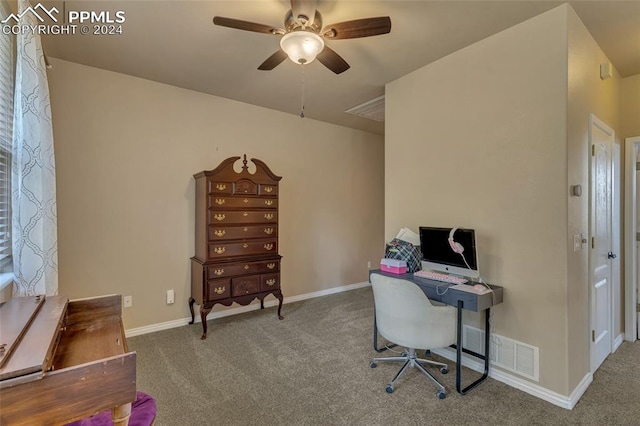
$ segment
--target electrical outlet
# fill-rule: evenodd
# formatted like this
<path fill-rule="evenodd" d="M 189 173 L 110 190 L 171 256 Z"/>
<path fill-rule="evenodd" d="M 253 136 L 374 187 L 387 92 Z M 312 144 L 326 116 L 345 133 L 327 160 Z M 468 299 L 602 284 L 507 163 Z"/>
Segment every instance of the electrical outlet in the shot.
<path fill-rule="evenodd" d="M 125 296 L 124 299 L 124 307 L 127 308 L 132 307 L 132 296 Z"/>
<path fill-rule="evenodd" d="M 166 297 L 166 304 L 173 304 L 174 302 L 174 291 L 172 288 L 171 290 L 167 290 Z"/>
<path fill-rule="evenodd" d="M 371 261 L 368 261 L 367 264 L 367 268 L 370 269 L 371 269 Z"/>

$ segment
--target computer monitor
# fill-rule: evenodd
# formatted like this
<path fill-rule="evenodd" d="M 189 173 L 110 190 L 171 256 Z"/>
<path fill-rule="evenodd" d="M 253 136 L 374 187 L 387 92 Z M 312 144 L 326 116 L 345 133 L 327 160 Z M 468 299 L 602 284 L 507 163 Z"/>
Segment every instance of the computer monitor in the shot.
<path fill-rule="evenodd" d="M 454 252 L 448 240 L 450 232 L 452 228 L 428 227 L 420 227 L 419 229 L 422 257 L 422 268 L 472 278 L 478 278 L 479 276 L 476 246 L 475 235 L 475 231 L 471 229 L 458 228 L 454 234 L 454 241 L 462 245 L 465 250 L 461 254 Z"/>

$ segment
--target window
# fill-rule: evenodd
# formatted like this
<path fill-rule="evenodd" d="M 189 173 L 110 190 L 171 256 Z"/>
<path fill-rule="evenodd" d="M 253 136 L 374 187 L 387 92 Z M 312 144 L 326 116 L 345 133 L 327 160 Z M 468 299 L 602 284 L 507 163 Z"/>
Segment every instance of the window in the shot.
<path fill-rule="evenodd" d="M 13 126 L 13 110 L 15 78 L 15 36 L 0 31 L 0 89 L 0 126 L 0 272 L 10 272 L 12 268 L 11 209 L 11 153 Z M 7 4 L 4 0 L 0 0 L 0 20 L 6 18 L 10 12 Z"/>

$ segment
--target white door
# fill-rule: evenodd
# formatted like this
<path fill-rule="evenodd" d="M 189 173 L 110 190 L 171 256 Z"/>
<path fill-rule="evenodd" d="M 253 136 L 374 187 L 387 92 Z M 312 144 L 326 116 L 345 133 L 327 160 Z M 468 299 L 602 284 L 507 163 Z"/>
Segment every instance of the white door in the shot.
<path fill-rule="evenodd" d="M 635 161 L 636 159 L 635 176 L 635 203 L 636 203 L 634 211 L 635 215 L 636 216 L 630 219 L 635 221 L 635 227 L 633 227 L 635 234 L 628 236 L 635 244 L 635 255 L 635 264 L 632 263 L 630 270 L 635 271 L 635 284 L 636 296 L 632 301 L 633 303 L 632 312 L 635 312 L 637 319 L 637 325 L 636 329 L 637 337 L 640 338 L 640 315 L 637 315 L 637 302 L 640 298 L 638 298 L 638 292 L 640 292 L 640 138 L 636 138 L 637 141 L 634 147 L 636 152 Z"/>
<path fill-rule="evenodd" d="M 612 150 L 614 139 L 614 131 L 591 114 L 590 121 L 591 169 L 590 196 L 591 211 L 590 230 L 590 310 L 591 332 L 591 372 L 595 371 L 612 351 L 612 273 L 611 262 L 614 255 L 612 251 Z"/>
<path fill-rule="evenodd" d="M 640 136 L 625 139 L 625 160 L 626 164 L 625 171 L 626 178 L 625 183 L 625 277 L 625 340 L 633 342 L 640 337 L 640 315 L 637 314 L 638 290 L 640 286 L 640 240 L 637 236 L 640 236 L 640 166 Z"/>

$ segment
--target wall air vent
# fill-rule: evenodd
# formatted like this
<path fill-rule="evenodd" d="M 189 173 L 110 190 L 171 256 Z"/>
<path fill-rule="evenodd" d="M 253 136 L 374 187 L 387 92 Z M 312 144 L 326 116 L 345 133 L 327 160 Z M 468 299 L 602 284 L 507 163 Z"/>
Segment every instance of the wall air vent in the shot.
<path fill-rule="evenodd" d="M 355 115 L 372 120 L 379 122 L 384 122 L 385 116 L 385 97 L 384 95 L 353 107 L 344 112 Z"/>
<path fill-rule="evenodd" d="M 539 381 L 539 348 L 493 333 L 491 335 L 491 345 L 490 360 L 491 364 L 521 375 L 536 381 Z M 484 353 L 484 331 L 468 325 L 463 325 L 463 347 L 478 353 Z"/>

